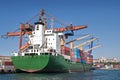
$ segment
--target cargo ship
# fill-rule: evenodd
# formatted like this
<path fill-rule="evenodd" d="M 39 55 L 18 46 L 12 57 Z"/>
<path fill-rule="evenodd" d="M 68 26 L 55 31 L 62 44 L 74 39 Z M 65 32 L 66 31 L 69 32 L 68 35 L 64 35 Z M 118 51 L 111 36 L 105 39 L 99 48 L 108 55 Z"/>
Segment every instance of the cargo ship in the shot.
<path fill-rule="evenodd" d="M 80 45 L 80 44 L 76 46 L 73 46 L 73 42 L 78 40 L 78 39 L 80 40 L 89 36 L 91 35 L 89 35 L 83 36 L 83 37 L 72 40 L 68 42 L 66 42 L 66 39 L 71 36 L 74 36 L 74 31 L 77 30 L 87 28 L 87 26 L 72 26 L 72 24 L 68 25 L 67 27 L 53 28 L 53 21 L 52 19 L 50 26 L 52 27 L 48 28 L 47 25 L 47 20 L 48 20 L 45 15 L 45 14 L 49 15 L 43 10 L 41 10 L 40 15 L 38 21 L 33 24 L 35 25 L 31 25 L 28 21 L 24 24 L 20 24 L 20 31 L 18 32 L 8 32 L 7 35 L 8 37 L 13 36 L 20 36 L 19 49 L 17 52 L 13 52 L 13 54 L 11 57 L 13 63 L 16 69 L 19 70 L 27 72 L 74 72 L 89 71 L 91 70 L 93 62 L 93 56 L 88 52 L 93 49 L 91 49 L 88 51 L 87 52 L 83 51 L 81 47 L 85 44 L 87 44 L 97 39 L 92 39 L 87 41 Z M 26 40 L 26 41 L 23 46 L 22 37 L 25 36 Z M 70 44 L 70 47 L 66 46 L 66 44 Z"/>

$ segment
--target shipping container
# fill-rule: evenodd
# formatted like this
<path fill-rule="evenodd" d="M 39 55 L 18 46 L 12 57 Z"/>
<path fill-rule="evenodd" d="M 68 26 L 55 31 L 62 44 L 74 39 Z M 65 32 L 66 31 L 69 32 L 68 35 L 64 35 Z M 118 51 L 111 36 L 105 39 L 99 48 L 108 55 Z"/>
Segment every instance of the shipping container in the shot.
<path fill-rule="evenodd" d="M 77 48 L 75 48 L 74 51 L 74 57 L 76 58 L 80 58 L 80 50 Z"/>
<path fill-rule="evenodd" d="M 87 52 L 82 52 L 84 53 L 80 53 L 81 61 L 84 63 L 89 64 L 93 64 L 93 55 L 91 55 Z"/>
<path fill-rule="evenodd" d="M 2 62 L 2 65 L 8 66 L 6 65 L 12 65 L 13 67 L 13 63 L 11 62 Z"/>
<path fill-rule="evenodd" d="M 81 59 L 79 58 L 75 58 L 74 61 L 77 62 L 81 62 Z"/>
<path fill-rule="evenodd" d="M 4 72 L 15 72 L 15 68 L 12 62 L 6 61 L 2 61 L 1 64 L 1 70 Z"/>
<path fill-rule="evenodd" d="M 61 54 L 68 55 L 70 56 L 70 48 L 69 48 L 65 46 L 61 46 Z"/>
<path fill-rule="evenodd" d="M 76 55 L 74 55 L 74 58 L 82 58 L 80 56 Z"/>
<path fill-rule="evenodd" d="M 87 62 L 85 63 L 89 64 L 93 64 L 93 55 L 88 55 L 90 56 L 87 56 L 86 60 Z"/>
<path fill-rule="evenodd" d="M 81 60 L 81 63 L 85 63 L 86 65 L 86 60 Z"/>

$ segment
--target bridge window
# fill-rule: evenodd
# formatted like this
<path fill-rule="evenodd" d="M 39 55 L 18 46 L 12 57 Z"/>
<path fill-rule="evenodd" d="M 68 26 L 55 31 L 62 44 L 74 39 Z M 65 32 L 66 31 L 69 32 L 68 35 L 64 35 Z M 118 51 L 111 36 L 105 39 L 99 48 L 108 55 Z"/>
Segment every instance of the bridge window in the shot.
<path fill-rule="evenodd" d="M 38 50 L 37 51 L 38 53 Z"/>
<path fill-rule="evenodd" d="M 36 30 L 39 30 L 39 26 L 38 24 Z"/>
<path fill-rule="evenodd" d="M 30 51 L 33 52 L 33 50 Z"/>
<path fill-rule="evenodd" d="M 45 53 L 45 55 L 48 55 L 48 53 Z"/>
<path fill-rule="evenodd" d="M 36 52 L 36 50 L 33 51 Z"/>
<path fill-rule="evenodd" d="M 32 49 L 33 49 L 33 46 L 30 46 L 27 48 Z"/>

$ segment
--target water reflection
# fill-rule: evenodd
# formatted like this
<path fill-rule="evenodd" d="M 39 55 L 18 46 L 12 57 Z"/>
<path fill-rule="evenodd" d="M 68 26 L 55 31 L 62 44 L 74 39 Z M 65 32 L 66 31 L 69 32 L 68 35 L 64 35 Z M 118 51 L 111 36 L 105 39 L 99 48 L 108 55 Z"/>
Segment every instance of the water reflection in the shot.
<path fill-rule="evenodd" d="M 96 71 L 87 72 L 73 73 L 41 73 L 37 74 L 29 73 L 30 74 L 26 73 L 12 74 L 0 74 L 0 80 L 120 80 L 120 75 L 119 77 L 120 71 L 109 71 L 95 70 Z"/>

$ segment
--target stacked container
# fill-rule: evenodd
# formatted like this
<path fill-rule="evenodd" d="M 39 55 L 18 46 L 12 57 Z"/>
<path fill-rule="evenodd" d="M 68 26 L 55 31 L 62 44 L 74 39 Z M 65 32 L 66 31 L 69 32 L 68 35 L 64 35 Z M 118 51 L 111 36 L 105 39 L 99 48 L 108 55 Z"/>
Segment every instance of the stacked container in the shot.
<path fill-rule="evenodd" d="M 15 68 L 12 62 L 6 61 L 2 61 L 2 66 L 1 66 L 3 71 L 6 72 L 15 72 Z"/>
<path fill-rule="evenodd" d="M 89 55 L 87 58 L 87 64 L 93 64 L 93 55 Z"/>
<path fill-rule="evenodd" d="M 89 54 L 89 52 L 83 52 L 79 55 L 81 56 L 81 62 L 84 63 L 89 64 L 93 64 L 93 55 Z"/>
<path fill-rule="evenodd" d="M 71 57 L 71 61 L 76 62 L 81 62 L 80 54 L 80 50 L 76 48 L 71 50 L 71 56 L 70 54 Z"/>
<path fill-rule="evenodd" d="M 93 64 L 93 55 L 92 55 L 88 52 L 79 51 L 81 50 L 77 48 L 69 50 L 71 49 L 65 46 L 61 46 L 61 54 L 67 55 L 71 57 L 71 61 L 75 62 L 79 62 L 87 64 Z"/>
<path fill-rule="evenodd" d="M 87 56 L 83 53 L 81 52 L 80 54 L 81 58 L 81 62 L 84 63 L 86 63 L 86 58 Z"/>
<path fill-rule="evenodd" d="M 75 50 L 71 49 L 70 58 L 71 56 L 71 61 L 74 61 L 74 51 Z"/>
<path fill-rule="evenodd" d="M 74 51 L 74 61 L 77 62 L 81 62 L 80 54 L 80 50 L 77 48 L 75 48 Z"/>
<path fill-rule="evenodd" d="M 69 48 L 65 46 L 61 46 L 61 54 L 62 54 L 70 56 L 70 48 Z"/>

